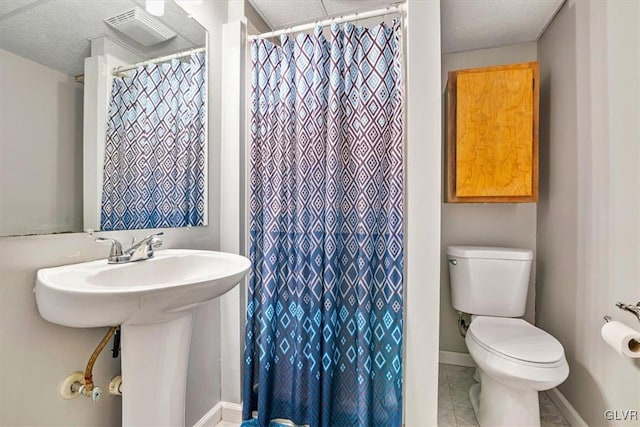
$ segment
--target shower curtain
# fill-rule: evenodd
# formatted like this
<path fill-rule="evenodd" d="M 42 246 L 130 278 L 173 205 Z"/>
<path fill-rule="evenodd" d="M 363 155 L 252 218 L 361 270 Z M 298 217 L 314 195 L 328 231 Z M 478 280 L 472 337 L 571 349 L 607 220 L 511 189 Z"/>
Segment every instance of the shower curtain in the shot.
<path fill-rule="evenodd" d="M 175 59 L 168 63 L 147 65 L 136 69 L 130 77 L 114 77 L 109 108 L 105 149 L 101 218 L 101 230 L 113 230 L 193 226 L 204 225 L 205 157 L 206 89 L 205 51 L 191 54 L 190 61 L 185 62 Z"/>
<path fill-rule="evenodd" d="M 281 47 L 262 39 L 252 44 L 252 105 L 250 161 L 250 255 L 252 267 L 249 277 L 243 394 L 245 425 L 266 426 L 276 418 L 313 426 L 400 426 L 402 422 L 403 206 L 403 109 L 401 28 L 397 21 L 390 27 L 382 24 L 372 28 L 332 25 L 329 41 L 318 27 L 313 35 L 282 36 Z"/>

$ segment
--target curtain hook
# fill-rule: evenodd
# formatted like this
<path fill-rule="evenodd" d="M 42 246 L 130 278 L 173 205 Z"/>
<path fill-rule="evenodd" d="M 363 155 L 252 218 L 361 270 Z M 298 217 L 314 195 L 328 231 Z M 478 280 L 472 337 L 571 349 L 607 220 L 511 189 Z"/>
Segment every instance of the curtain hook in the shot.
<path fill-rule="evenodd" d="M 382 23 L 386 23 L 387 20 L 390 12 L 390 5 L 386 5 L 385 8 L 385 12 L 382 16 Z"/>
<path fill-rule="evenodd" d="M 333 31 L 333 27 L 336 22 L 337 17 L 335 15 L 330 18 L 330 23 L 329 28 L 330 26 L 331 31 Z"/>

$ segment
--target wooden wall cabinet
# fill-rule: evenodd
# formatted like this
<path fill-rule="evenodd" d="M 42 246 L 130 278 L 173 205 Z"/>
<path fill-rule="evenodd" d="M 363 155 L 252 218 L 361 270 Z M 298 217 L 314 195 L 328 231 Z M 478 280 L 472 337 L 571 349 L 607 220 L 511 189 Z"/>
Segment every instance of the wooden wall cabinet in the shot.
<path fill-rule="evenodd" d="M 524 63 L 453 71 L 449 72 L 446 93 L 446 113 L 445 164 L 446 178 L 445 201 L 461 203 L 494 202 L 510 203 L 517 202 L 538 202 L 538 144 L 539 70 L 537 62 Z"/>

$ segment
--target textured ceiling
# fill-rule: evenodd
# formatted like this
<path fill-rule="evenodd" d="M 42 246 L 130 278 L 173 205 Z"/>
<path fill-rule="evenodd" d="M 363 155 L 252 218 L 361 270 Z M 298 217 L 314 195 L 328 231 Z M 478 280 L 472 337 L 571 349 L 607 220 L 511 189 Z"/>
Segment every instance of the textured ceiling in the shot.
<path fill-rule="evenodd" d="M 116 31 L 104 23 L 104 19 L 129 10 L 137 6 L 144 7 L 144 0 L 0 0 L 0 48 L 70 75 L 82 74 L 84 69 L 84 58 L 90 55 L 90 39 L 106 36 L 123 44 L 143 58 L 147 59 L 170 54 L 174 52 L 205 45 L 206 31 L 181 8 L 172 1 L 167 1 L 164 16 L 157 18 L 177 33 L 177 37 L 163 43 L 146 47 Z"/>
<path fill-rule="evenodd" d="M 442 49 L 444 53 L 456 52 L 533 41 L 537 41 L 565 0 L 442 0 L 441 15 Z"/>
<path fill-rule="evenodd" d="M 274 29 L 278 29 L 299 23 L 322 19 L 336 15 L 353 12 L 360 10 L 367 10 L 385 6 L 393 2 L 393 0 L 249 0 L 256 10 L 270 27 Z"/>
<path fill-rule="evenodd" d="M 441 0 L 442 52 L 447 53 L 491 47 L 533 41 L 537 40 L 565 0 Z M 273 29 L 278 29 L 298 23 L 322 19 L 337 15 L 382 7 L 395 2 L 392 0 L 248 0 Z"/>

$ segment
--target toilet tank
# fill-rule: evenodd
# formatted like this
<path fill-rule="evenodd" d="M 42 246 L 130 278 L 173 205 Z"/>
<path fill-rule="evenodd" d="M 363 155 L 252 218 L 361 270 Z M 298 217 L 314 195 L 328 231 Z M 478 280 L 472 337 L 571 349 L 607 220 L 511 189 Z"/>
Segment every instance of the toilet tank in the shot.
<path fill-rule="evenodd" d="M 506 317 L 519 317 L 524 315 L 528 288 L 529 278 L 533 255 L 531 250 L 498 247 L 462 246 L 451 246 L 446 249 L 449 264 L 452 304 L 455 310 L 471 314 Z"/>

